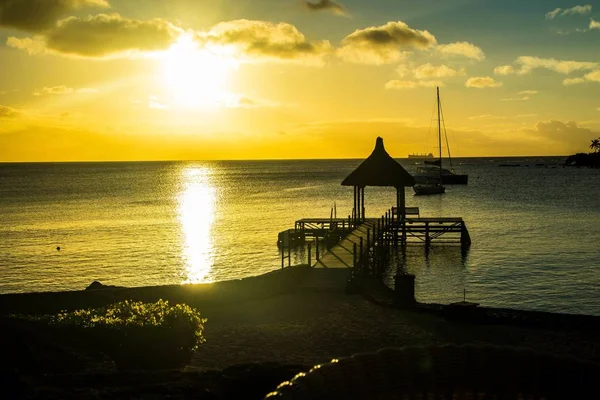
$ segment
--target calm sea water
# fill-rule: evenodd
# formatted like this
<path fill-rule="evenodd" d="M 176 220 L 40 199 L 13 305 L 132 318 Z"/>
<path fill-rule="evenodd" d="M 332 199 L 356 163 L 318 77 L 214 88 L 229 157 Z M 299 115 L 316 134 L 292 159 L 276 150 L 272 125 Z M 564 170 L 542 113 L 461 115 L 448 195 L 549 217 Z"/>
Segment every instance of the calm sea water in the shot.
<path fill-rule="evenodd" d="M 335 201 L 339 217 L 351 213 L 352 189 L 339 184 L 362 160 L 295 161 L 0 164 L 0 293 L 82 289 L 95 279 L 107 284 L 131 286 L 218 281 L 260 274 L 280 267 L 280 255 L 276 244 L 277 232 L 292 227 L 295 220 L 305 217 L 328 217 Z M 469 174 L 469 186 L 449 186 L 444 196 L 414 197 L 407 187 L 407 206 L 420 206 L 422 216 L 462 216 L 466 221 L 473 244 L 466 255 L 457 247 L 433 247 L 427 254 L 422 246 L 410 246 L 398 263 L 417 276 L 417 296 L 420 301 L 445 302 L 461 300 L 465 288 L 468 299 L 485 305 L 600 315 L 600 170 L 562 168 L 563 158 L 497 159 L 455 159 L 459 172 Z M 379 216 L 395 202 L 394 189 L 366 188 L 367 215 Z M 522 166 L 507 168 L 498 166 L 508 161 Z M 406 160 L 399 160 L 409 171 L 415 167 Z"/>

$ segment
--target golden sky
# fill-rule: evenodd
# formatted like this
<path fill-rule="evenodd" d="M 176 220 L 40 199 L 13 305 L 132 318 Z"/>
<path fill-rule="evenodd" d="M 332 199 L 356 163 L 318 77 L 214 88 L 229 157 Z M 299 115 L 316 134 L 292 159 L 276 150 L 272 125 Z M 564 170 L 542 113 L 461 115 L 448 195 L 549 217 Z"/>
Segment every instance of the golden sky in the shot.
<path fill-rule="evenodd" d="M 586 150 L 590 140 L 600 136 L 600 3 L 571 4 L 565 1 L 429 0 L 420 1 L 296 0 L 0 0 L 0 161 L 170 160 L 187 159 L 360 158 L 369 154 L 376 136 L 383 136 L 391 156 L 403 157 L 412 152 L 435 152 L 434 110 L 436 85 L 440 87 L 445 120 L 453 156 L 563 155 Z"/>

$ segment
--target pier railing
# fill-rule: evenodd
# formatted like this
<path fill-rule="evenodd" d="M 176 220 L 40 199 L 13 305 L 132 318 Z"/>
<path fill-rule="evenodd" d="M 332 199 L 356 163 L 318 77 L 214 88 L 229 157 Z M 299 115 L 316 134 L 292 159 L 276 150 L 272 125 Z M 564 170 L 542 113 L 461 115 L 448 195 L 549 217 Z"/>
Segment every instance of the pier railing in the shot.
<path fill-rule="evenodd" d="M 428 247 L 434 242 L 442 244 L 459 244 L 463 247 L 469 246 L 471 242 L 467 228 L 462 218 L 420 217 L 419 207 L 407 207 L 403 216 L 398 215 L 397 209 L 393 207 L 388 210 L 379 218 L 365 218 L 361 220 L 346 219 L 308 218 L 296 221 L 295 229 L 286 231 L 289 235 L 282 246 L 282 269 L 286 259 L 291 267 L 291 248 L 294 243 L 308 246 L 305 253 L 308 265 L 325 267 L 348 267 L 353 268 L 356 274 L 368 274 L 380 276 L 388 266 L 392 254 L 397 252 L 397 246 L 412 243 L 423 243 Z M 330 250 L 338 253 L 332 256 L 326 257 Z M 328 262 L 335 264 L 331 266 Z"/>

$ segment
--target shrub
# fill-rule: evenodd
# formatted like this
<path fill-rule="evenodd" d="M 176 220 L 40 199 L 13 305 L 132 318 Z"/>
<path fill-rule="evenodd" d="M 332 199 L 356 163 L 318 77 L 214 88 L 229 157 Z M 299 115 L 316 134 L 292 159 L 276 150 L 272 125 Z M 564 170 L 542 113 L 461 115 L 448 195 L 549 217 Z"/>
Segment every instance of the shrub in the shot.
<path fill-rule="evenodd" d="M 169 305 L 168 301 L 159 300 L 155 303 L 124 301 L 99 308 L 62 312 L 56 315 L 41 317 L 55 327 L 66 329 L 75 329 L 94 345 L 111 357 L 117 366 L 122 369 L 155 369 L 178 368 L 188 362 L 192 354 L 205 340 L 203 334 L 205 319 L 201 317 L 199 312 L 185 304 Z"/>

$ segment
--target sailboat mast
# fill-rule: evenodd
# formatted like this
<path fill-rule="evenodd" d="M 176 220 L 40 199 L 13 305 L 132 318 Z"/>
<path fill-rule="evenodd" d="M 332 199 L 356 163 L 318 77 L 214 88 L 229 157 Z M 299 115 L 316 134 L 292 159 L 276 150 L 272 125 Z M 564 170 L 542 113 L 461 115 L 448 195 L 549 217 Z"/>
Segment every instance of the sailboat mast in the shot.
<path fill-rule="evenodd" d="M 439 168 L 440 176 L 441 178 L 442 166 L 441 167 L 442 160 L 441 139 L 441 117 L 440 102 L 439 87 L 436 87 L 437 95 L 437 107 L 438 119 L 437 117 L 438 123 L 438 137 L 439 159 Z"/>

